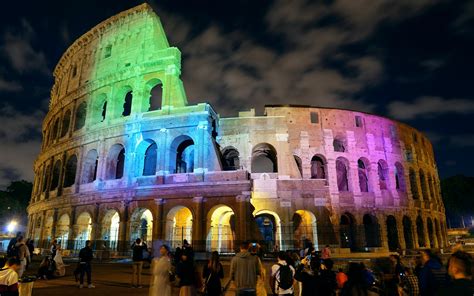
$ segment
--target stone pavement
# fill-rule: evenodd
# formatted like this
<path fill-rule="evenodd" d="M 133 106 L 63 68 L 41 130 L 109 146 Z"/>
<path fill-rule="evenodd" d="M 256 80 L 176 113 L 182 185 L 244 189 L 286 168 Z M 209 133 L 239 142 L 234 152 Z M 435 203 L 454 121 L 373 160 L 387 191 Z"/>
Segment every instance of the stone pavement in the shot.
<path fill-rule="evenodd" d="M 34 284 L 32 296 L 53 296 L 57 295 L 64 296 L 74 295 L 93 296 L 111 296 L 148 295 L 149 284 L 150 280 L 150 269 L 143 269 L 142 282 L 143 288 L 139 289 L 135 288 L 131 288 L 131 283 L 132 269 L 131 264 L 123 263 L 93 263 L 92 268 L 92 281 L 96 288 L 92 289 L 85 288 L 79 289 L 77 284 L 73 275 L 73 271 L 76 267 L 76 263 L 71 263 L 66 270 L 66 276 L 50 280 L 37 280 Z M 230 263 L 225 261 L 223 263 L 225 273 L 225 277 L 223 281 L 224 286 L 228 281 Z M 36 263 L 25 273 L 28 275 L 34 274 L 37 269 Z M 231 286 L 226 296 L 234 296 L 233 290 Z M 179 295 L 179 289 L 174 287 L 173 295 Z M 270 268 L 270 263 L 265 263 L 267 270 Z"/>

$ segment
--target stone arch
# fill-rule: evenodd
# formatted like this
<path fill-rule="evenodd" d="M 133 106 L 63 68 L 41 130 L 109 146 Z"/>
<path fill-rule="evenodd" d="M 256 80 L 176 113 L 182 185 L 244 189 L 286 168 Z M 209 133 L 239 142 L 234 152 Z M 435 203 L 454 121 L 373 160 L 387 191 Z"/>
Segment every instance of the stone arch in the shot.
<path fill-rule="evenodd" d="M 294 159 L 296 164 L 301 178 L 303 178 L 303 174 L 302 161 L 300 157 L 296 155 L 293 155 Z"/>
<path fill-rule="evenodd" d="M 326 179 L 327 177 L 327 162 L 323 155 L 314 155 L 311 160 L 311 179 Z"/>
<path fill-rule="evenodd" d="M 71 119 L 71 111 L 68 109 L 63 116 L 61 127 L 61 130 L 60 137 L 62 137 L 66 136 L 69 130 Z"/>
<path fill-rule="evenodd" d="M 157 159 L 157 146 L 156 142 L 150 139 L 146 139 L 141 141 L 136 150 L 138 158 L 139 164 L 139 172 L 141 172 L 141 175 L 145 176 L 156 175 Z"/>
<path fill-rule="evenodd" d="M 54 142 L 53 141 L 58 139 L 59 135 L 59 127 L 60 121 L 59 117 L 57 117 L 54 122 L 53 127 L 53 129 L 50 135 L 50 142 Z"/>
<path fill-rule="evenodd" d="M 276 245 L 280 249 L 284 249 L 283 242 L 282 232 L 281 227 L 281 219 L 277 213 L 269 210 L 260 210 L 254 213 L 254 219 L 260 234 L 260 243 L 268 252 L 272 252 Z"/>
<path fill-rule="evenodd" d="M 424 172 L 421 168 L 419 171 L 420 184 L 422 192 L 422 196 L 424 200 L 430 200 L 430 197 L 427 186 L 426 179 Z"/>
<path fill-rule="evenodd" d="M 53 239 L 52 234 L 54 219 L 52 215 L 48 215 L 50 216 L 46 217 L 44 222 L 43 229 L 43 235 L 42 237 L 43 247 L 47 248 L 52 240 Z"/>
<path fill-rule="evenodd" d="M 306 248 L 307 242 L 311 242 L 311 244 L 317 248 L 318 242 L 317 221 L 315 215 L 311 212 L 307 210 L 297 210 L 293 216 L 293 227 L 294 243 L 294 247 L 299 249 Z"/>
<path fill-rule="evenodd" d="M 430 245 L 430 246 L 428 247 L 433 248 L 437 245 L 435 243 L 435 239 L 434 228 L 433 223 L 430 217 L 428 217 L 427 220 L 427 225 L 428 237 Z"/>
<path fill-rule="evenodd" d="M 232 252 L 235 248 L 234 244 L 235 236 L 235 215 L 233 209 L 228 206 L 222 204 L 213 207 L 208 214 L 208 221 L 210 221 L 210 224 L 208 228 L 208 232 L 206 244 L 206 247 L 209 252 L 213 251 L 217 251 L 220 253 L 227 253 Z"/>
<path fill-rule="evenodd" d="M 193 218 L 193 214 L 189 208 L 182 206 L 174 206 L 168 213 L 166 217 L 166 239 L 169 243 L 172 248 L 182 247 L 185 239 L 190 245 L 192 242 L 192 234 Z"/>
<path fill-rule="evenodd" d="M 418 242 L 419 247 L 426 247 L 425 235 L 424 230 L 424 224 L 422 219 L 421 216 L 418 216 L 416 220 L 416 228 L 417 232 Z"/>
<path fill-rule="evenodd" d="M 153 238 L 153 214 L 149 209 L 140 207 L 134 210 L 130 220 L 131 221 L 130 226 L 131 227 L 130 234 L 130 239 L 134 241 L 139 238 L 147 244 L 152 242 Z"/>
<path fill-rule="evenodd" d="M 277 152 L 275 148 L 271 145 L 267 143 L 261 143 L 254 146 L 252 150 L 251 167 L 251 173 L 274 173 L 278 172 Z"/>
<path fill-rule="evenodd" d="M 122 87 L 120 91 L 118 92 L 118 96 L 121 98 L 120 101 L 123 102 L 121 116 L 124 117 L 130 116 L 132 110 L 133 92 L 132 88 L 129 85 Z"/>
<path fill-rule="evenodd" d="M 97 151 L 98 150 L 92 149 L 87 152 L 83 162 L 83 167 L 82 178 L 81 183 L 84 184 L 90 183 L 96 180 L 97 176 L 98 162 L 99 159 Z"/>
<path fill-rule="evenodd" d="M 378 220 L 376 216 L 371 214 L 365 214 L 363 217 L 363 221 L 365 236 L 366 246 L 369 247 L 380 247 L 381 245 L 380 224 L 379 226 Z"/>
<path fill-rule="evenodd" d="M 149 111 L 160 110 L 161 108 L 162 101 L 163 97 L 163 84 L 161 80 L 157 78 L 153 78 L 146 83 L 146 91 L 147 91 L 149 95 L 148 104 L 148 109 L 145 111 Z"/>
<path fill-rule="evenodd" d="M 370 188 L 369 183 L 369 181 L 370 163 L 368 159 L 362 157 L 361 159 L 360 157 L 357 163 L 358 165 L 358 171 L 359 187 L 361 192 L 369 192 Z"/>
<path fill-rule="evenodd" d="M 336 166 L 337 180 L 338 190 L 341 192 L 346 192 L 350 190 L 349 183 L 349 164 L 348 160 L 342 157 L 338 157 L 336 160 Z"/>
<path fill-rule="evenodd" d="M 380 190 L 388 190 L 389 188 L 389 178 L 388 165 L 386 161 L 382 159 L 380 159 L 377 164 L 378 171 L 378 175 L 379 185 Z"/>
<path fill-rule="evenodd" d="M 110 149 L 107 157 L 106 168 L 106 180 L 117 179 L 121 179 L 124 173 L 125 155 L 125 148 L 120 144 L 114 144 Z"/>
<path fill-rule="evenodd" d="M 106 94 L 104 93 L 99 93 L 94 100 L 92 114 L 93 112 L 92 119 L 93 123 L 100 123 L 105 121 L 107 116 L 108 110 L 108 99 Z"/>
<path fill-rule="evenodd" d="M 356 233 L 357 235 L 356 222 L 355 217 L 350 213 L 349 212 L 345 212 L 345 213 L 341 215 L 339 224 L 340 226 L 340 242 L 341 248 L 349 248 L 352 250 L 356 250 Z"/>
<path fill-rule="evenodd" d="M 92 234 L 92 216 L 89 212 L 85 211 L 84 211 L 77 216 L 76 221 L 77 231 L 75 239 L 75 248 L 76 250 L 84 247 L 87 240 L 91 240 Z"/>
<path fill-rule="evenodd" d="M 195 143 L 193 139 L 189 136 L 185 135 L 181 135 L 176 137 L 171 144 L 170 151 L 171 151 L 170 160 L 170 168 L 173 173 L 191 173 L 194 171 L 195 157 Z"/>
<path fill-rule="evenodd" d="M 412 196 L 414 200 L 418 200 L 419 199 L 419 195 L 417 178 L 415 170 L 412 168 L 410 168 L 409 171 L 410 186 L 411 190 Z"/>
<path fill-rule="evenodd" d="M 388 245 L 389 249 L 389 251 L 395 251 L 398 249 L 399 245 L 398 230 L 396 218 L 392 215 L 388 215 L 386 220 L 387 238 Z"/>
<path fill-rule="evenodd" d="M 346 147 L 346 142 L 345 137 L 341 135 L 337 135 L 333 140 L 333 148 L 335 152 L 346 152 L 347 148 Z"/>
<path fill-rule="evenodd" d="M 44 172 L 44 176 L 42 180 L 42 192 L 46 192 L 48 189 L 48 184 L 50 180 L 50 174 L 51 166 L 48 164 L 45 168 Z"/>
<path fill-rule="evenodd" d="M 63 186 L 65 187 L 69 187 L 75 184 L 76 175 L 77 167 L 77 157 L 75 154 L 71 154 L 73 155 L 70 155 L 66 162 L 64 179 Z"/>
<path fill-rule="evenodd" d="M 85 102 L 81 102 L 77 108 L 76 110 L 75 117 L 74 129 L 75 131 L 83 128 L 85 124 L 87 111 L 87 103 Z"/>
<path fill-rule="evenodd" d="M 59 181 L 61 170 L 61 160 L 57 159 L 55 163 L 53 168 L 51 184 L 50 190 L 52 191 L 57 189 L 59 185 Z"/>
<path fill-rule="evenodd" d="M 225 171 L 240 170 L 240 155 L 237 149 L 231 146 L 228 146 L 223 149 L 221 153 L 222 157 L 221 160 L 224 172 Z"/>
<path fill-rule="evenodd" d="M 402 192 L 406 192 L 406 184 L 404 170 L 403 166 L 400 162 L 396 162 L 395 165 L 395 181 L 396 189 L 402 191 Z"/>
<path fill-rule="evenodd" d="M 437 200 L 436 192 L 435 191 L 434 187 L 433 178 L 431 174 L 428 174 L 428 178 L 427 178 L 428 183 L 427 185 L 429 189 L 431 196 L 431 200 L 436 202 Z"/>
<path fill-rule="evenodd" d="M 56 230 L 56 238 L 62 249 L 67 249 L 70 232 L 69 230 L 71 226 L 70 223 L 70 219 L 69 215 L 65 213 L 61 215 L 57 223 Z"/>
<path fill-rule="evenodd" d="M 111 250 L 117 250 L 118 243 L 119 239 L 120 221 L 121 221 L 119 212 L 115 209 L 109 209 L 105 214 L 102 220 L 101 231 L 102 231 L 101 235 L 101 239 L 108 243 L 108 248 Z"/>
<path fill-rule="evenodd" d="M 413 231 L 412 230 L 413 228 L 411 219 L 408 216 L 404 215 L 402 220 L 403 224 L 404 240 L 405 238 L 406 249 L 414 249 Z"/>

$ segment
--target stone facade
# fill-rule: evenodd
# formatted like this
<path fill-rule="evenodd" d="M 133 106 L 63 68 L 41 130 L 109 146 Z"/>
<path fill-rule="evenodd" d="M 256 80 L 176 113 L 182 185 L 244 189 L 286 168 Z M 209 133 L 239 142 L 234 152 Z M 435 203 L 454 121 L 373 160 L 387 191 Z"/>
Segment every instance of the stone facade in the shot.
<path fill-rule="evenodd" d="M 51 92 L 50 109 L 44 121 L 42 151 L 34 163 L 35 181 L 29 212 L 29 235 L 43 248 L 54 238 L 59 239 L 64 248 L 77 249 L 88 239 L 94 240 L 97 248 L 105 246 L 112 251 L 128 251 L 130 241 L 140 237 L 154 245 L 165 242 L 176 248 L 186 239 L 199 251 L 232 252 L 241 240 L 258 240 L 268 249 L 302 248 L 309 241 L 319 247 L 328 244 L 340 252 L 382 251 L 446 246 L 446 222 L 432 146 L 425 136 L 405 124 L 378 116 L 354 111 L 303 106 L 266 106 L 264 116 L 256 116 L 254 111 L 240 112 L 236 118 L 221 118 L 208 103 L 189 105 L 180 76 L 181 63 L 180 50 L 169 45 L 158 17 L 146 3 L 104 21 L 76 40 L 61 58 L 54 71 L 55 83 Z"/>

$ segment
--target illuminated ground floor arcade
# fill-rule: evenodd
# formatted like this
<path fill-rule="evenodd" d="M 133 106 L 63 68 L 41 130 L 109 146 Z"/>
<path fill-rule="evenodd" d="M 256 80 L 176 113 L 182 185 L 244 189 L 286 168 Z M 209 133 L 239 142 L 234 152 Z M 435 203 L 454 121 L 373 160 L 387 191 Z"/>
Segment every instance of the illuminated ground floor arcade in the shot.
<path fill-rule="evenodd" d="M 319 249 L 326 245 L 330 245 L 336 253 L 367 252 L 385 252 L 400 249 L 414 249 L 426 247 L 439 248 L 446 246 L 445 223 L 442 216 L 420 211 L 401 211 L 395 208 L 379 210 L 358 209 L 349 207 L 336 211 L 327 207 L 305 204 L 305 200 L 283 203 L 278 200 L 252 199 L 244 194 L 232 197 L 155 199 L 132 200 L 128 202 L 114 201 L 104 203 L 82 204 L 38 212 L 30 215 L 29 237 L 34 238 L 36 246 L 47 249 L 53 239 L 57 239 L 63 249 L 76 250 L 84 246 L 85 240 L 93 240 L 96 250 L 106 249 L 117 255 L 129 251 L 131 242 L 137 238 L 141 238 L 150 245 L 156 247 L 164 242 L 174 248 L 182 246 L 185 239 L 198 251 L 217 251 L 227 253 L 234 252 L 242 240 L 258 241 L 268 253 L 277 249 L 302 249 L 310 242 Z"/>

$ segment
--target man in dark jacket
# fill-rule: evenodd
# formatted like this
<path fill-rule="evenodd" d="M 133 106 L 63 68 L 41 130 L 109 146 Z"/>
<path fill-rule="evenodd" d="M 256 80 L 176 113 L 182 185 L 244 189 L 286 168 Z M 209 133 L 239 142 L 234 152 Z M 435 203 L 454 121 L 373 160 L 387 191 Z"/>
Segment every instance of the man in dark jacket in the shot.
<path fill-rule="evenodd" d="M 440 288 L 446 287 L 447 283 L 447 274 L 445 269 L 441 263 L 439 259 L 431 250 L 427 249 L 421 251 L 421 258 L 423 265 L 419 275 L 420 295 L 423 296 L 428 296 L 437 295 Z"/>
<path fill-rule="evenodd" d="M 256 288 L 257 276 L 260 275 L 259 260 L 257 256 L 253 256 L 249 251 L 249 242 L 243 242 L 240 247 L 240 252 L 232 258 L 230 272 L 230 278 L 234 281 L 237 291 L 237 296 L 252 296 L 256 295 Z"/>
<path fill-rule="evenodd" d="M 93 258 L 93 252 L 91 246 L 91 242 L 92 241 L 88 240 L 86 242 L 86 246 L 80 250 L 79 254 L 80 282 L 79 288 L 83 288 L 84 278 L 84 274 L 86 273 L 87 274 L 87 278 L 88 288 L 95 288 L 95 287 L 91 282 L 91 262 Z"/>
<path fill-rule="evenodd" d="M 133 269 L 132 278 L 132 288 L 134 287 L 138 288 L 142 288 L 141 283 L 141 275 L 143 267 L 143 263 L 145 259 L 143 255 L 144 252 L 147 251 L 147 246 L 146 244 L 142 242 L 140 238 L 137 238 L 135 242 L 132 245 L 132 265 Z"/>
<path fill-rule="evenodd" d="M 448 265 L 448 272 L 452 279 L 453 279 L 452 283 L 448 287 L 441 289 L 439 295 L 444 296 L 446 295 L 451 296 L 451 295 L 462 296 L 468 295 L 470 296 L 474 295 L 474 287 L 472 279 L 472 256 L 468 253 L 461 251 L 457 251 L 451 255 Z"/>

